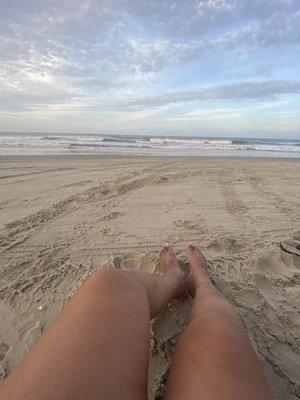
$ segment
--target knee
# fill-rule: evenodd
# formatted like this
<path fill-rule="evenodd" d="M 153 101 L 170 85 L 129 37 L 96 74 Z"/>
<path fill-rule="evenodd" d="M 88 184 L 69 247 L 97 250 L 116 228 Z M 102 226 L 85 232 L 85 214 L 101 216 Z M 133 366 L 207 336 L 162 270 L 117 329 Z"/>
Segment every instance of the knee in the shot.
<path fill-rule="evenodd" d="M 129 279 L 129 272 L 115 268 L 111 268 L 103 267 L 102 268 L 98 270 L 91 275 L 89 279 L 94 285 L 99 286 L 109 287 L 113 286 L 117 286 L 120 288 L 125 288 L 130 285 L 131 281 L 131 279 Z"/>
<path fill-rule="evenodd" d="M 111 268 L 103 267 L 91 275 L 87 282 L 90 286 L 92 288 L 99 292 L 112 294 L 117 293 L 118 297 L 127 296 L 130 294 L 133 295 L 140 292 L 140 287 L 138 278 L 134 272 L 122 270 L 115 268 Z"/>
<path fill-rule="evenodd" d="M 191 343 L 194 348 L 199 346 L 204 351 L 212 352 L 219 357 L 223 357 L 227 358 L 229 353 L 236 352 L 239 347 L 239 345 L 245 336 L 243 327 L 239 319 L 234 318 L 234 320 L 225 318 L 215 313 L 209 313 L 202 319 L 190 321 L 184 333 L 185 340 L 182 342 L 189 347 Z"/>

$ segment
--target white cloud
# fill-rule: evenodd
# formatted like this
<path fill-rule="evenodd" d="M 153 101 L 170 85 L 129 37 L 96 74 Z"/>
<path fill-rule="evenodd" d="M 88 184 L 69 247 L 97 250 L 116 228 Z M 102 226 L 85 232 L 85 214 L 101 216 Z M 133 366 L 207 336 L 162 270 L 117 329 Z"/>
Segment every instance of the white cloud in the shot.
<path fill-rule="evenodd" d="M 0 2 L 0 111 L 18 113 L 66 111 L 91 112 L 95 110 L 123 112 L 150 111 L 154 108 L 169 107 L 175 104 L 185 104 L 194 102 L 260 100 L 266 98 L 276 99 L 285 94 L 296 96 L 299 92 L 299 77 L 289 65 L 299 62 L 297 51 L 300 47 L 300 5 L 298 0 L 193 0 L 189 1 L 153 0 L 86 0 L 79 2 L 68 0 L 55 0 L 50 2 L 6 0 Z M 276 57 L 284 52 L 290 58 L 283 63 L 278 59 L 271 59 L 267 66 L 270 54 Z M 278 71 L 290 69 L 292 76 L 280 76 Z M 240 82 L 244 77 L 251 77 L 254 82 Z M 198 89 L 190 90 L 197 82 Z M 194 71 L 189 77 L 189 68 Z"/>
<path fill-rule="evenodd" d="M 242 101 L 249 100 L 256 101 L 264 99 L 274 100 L 280 96 L 286 94 L 300 94 L 300 81 L 293 81 L 283 80 L 281 81 L 267 81 L 252 83 L 254 82 L 246 82 L 235 84 L 213 86 L 190 90 L 163 93 L 158 95 L 134 98 L 122 101 L 115 101 L 108 105 L 108 109 L 131 110 L 135 110 L 151 108 L 157 108 L 181 103 L 216 101 Z"/>

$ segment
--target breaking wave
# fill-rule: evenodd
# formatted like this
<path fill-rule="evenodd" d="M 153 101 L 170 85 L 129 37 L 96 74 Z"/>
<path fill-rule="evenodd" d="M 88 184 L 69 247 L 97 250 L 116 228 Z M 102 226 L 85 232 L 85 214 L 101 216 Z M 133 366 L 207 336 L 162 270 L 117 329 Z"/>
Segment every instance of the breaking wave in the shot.
<path fill-rule="evenodd" d="M 122 135 L 86 135 L 64 134 L 9 134 L 2 133 L 0 136 L 0 154 L 116 154 L 159 155 L 195 156 L 199 155 L 226 156 L 267 156 L 290 157 L 300 157 L 300 140 L 274 139 L 222 138 L 186 137 L 161 137 Z"/>

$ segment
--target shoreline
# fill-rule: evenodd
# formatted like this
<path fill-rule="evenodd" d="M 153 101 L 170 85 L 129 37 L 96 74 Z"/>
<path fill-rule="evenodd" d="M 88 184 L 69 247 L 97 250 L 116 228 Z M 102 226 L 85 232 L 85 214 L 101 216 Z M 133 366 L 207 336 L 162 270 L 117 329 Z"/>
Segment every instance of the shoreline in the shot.
<path fill-rule="evenodd" d="M 95 154 L 59 154 L 31 155 L 27 154 L 21 155 L 22 154 L 14 155 L 6 155 L 0 154 L 0 160 L 15 159 L 30 159 L 32 158 L 40 160 L 47 159 L 76 159 L 74 158 L 83 159 L 126 159 L 130 160 L 135 159 L 142 160 L 140 159 L 145 159 L 149 160 L 153 159 L 164 160 L 177 160 L 188 161 L 189 159 L 194 160 L 220 160 L 224 161 L 229 160 L 243 160 L 270 161 L 279 162 L 281 161 L 298 162 L 300 161 L 300 157 L 269 157 L 261 156 L 263 157 L 243 156 L 176 156 L 146 155 L 117 155 Z"/>

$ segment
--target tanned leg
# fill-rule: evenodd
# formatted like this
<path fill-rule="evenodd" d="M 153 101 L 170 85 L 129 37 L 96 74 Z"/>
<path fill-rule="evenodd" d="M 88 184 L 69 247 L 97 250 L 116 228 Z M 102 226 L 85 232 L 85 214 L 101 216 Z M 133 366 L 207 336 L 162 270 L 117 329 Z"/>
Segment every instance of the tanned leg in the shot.
<path fill-rule="evenodd" d="M 246 334 L 239 316 L 234 308 L 212 284 L 206 272 L 206 260 L 202 253 L 192 245 L 188 245 L 188 257 L 191 270 L 190 283 L 190 289 L 195 297 L 188 324 L 180 339 L 176 350 L 167 385 L 166 400 L 262 400 L 273 400 L 274 398 L 267 384 L 256 355 Z"/>
<path fill-rule="evenodd" d="M 164 276 L 158 276 L 137 272 L 131 272 L 110 268 L 103 268 L 92 275 L 80 288 L 66 306 L 59 317 L 43 335 L 21 363 L 0 387 L 0 400 L 79 400 L 83 399 L 124 400 L 145 400 L 147 396 L 147 378 L 149 355 L 149 328 L 150 320 L 171 298 L 184 295 L 186 288 L 183 276 L 179 268 L 173 249 L 167 245 L 161 250 L 160 261 Z"/>

